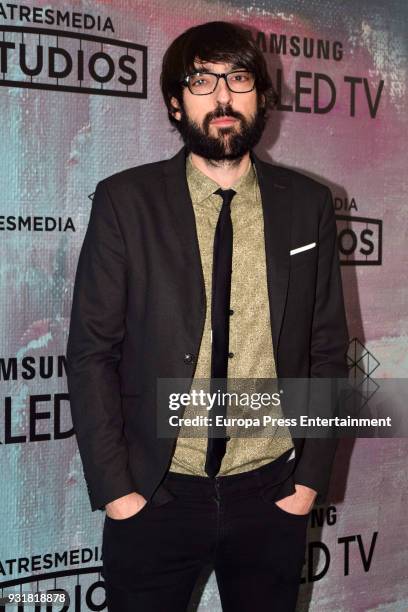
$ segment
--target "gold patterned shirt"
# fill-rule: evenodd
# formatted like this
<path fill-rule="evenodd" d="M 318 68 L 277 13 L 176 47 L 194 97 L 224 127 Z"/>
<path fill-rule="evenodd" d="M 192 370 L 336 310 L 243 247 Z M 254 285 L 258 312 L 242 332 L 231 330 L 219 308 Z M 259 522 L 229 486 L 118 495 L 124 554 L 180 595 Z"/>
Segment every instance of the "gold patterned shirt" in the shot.
<path fill-rule="evenodd" d="M 266 378 L 270 379 L 277 378 L 273 352 L 267 284 L 263 216 L 261 196 L 254 166 L 250 163 L 248 169 L 231 188 L 236 192 L 231 203 L 231 217 L 233 228 L 233 248 L 230 307 L 233 312 L 230 317 L 228 379 Z M 222 197 L 214 193 L 220 186 L 194 166 L 189 155 L 186 161 L 186 175 L 195 216 L 207 301 L 205 324 L 192 385 L 203 379 L 209 380 L 211 373 L 211 291 L 213 248 L 216 225 L 222 205 Z M 289 430 L 281 427 L 278 435 L 255 438 L 245 437 L 231 437 L 218 475 L 234 474 L 254 469 L 272 461 L 293 446 Z M 171 471 L 202 476 L 206 476 L 204 469 L 207 446 L 207 438 L 185 436 L 181 427 L 170 467 Z M 187 405 L 183 417 L 192 416 Z"/>

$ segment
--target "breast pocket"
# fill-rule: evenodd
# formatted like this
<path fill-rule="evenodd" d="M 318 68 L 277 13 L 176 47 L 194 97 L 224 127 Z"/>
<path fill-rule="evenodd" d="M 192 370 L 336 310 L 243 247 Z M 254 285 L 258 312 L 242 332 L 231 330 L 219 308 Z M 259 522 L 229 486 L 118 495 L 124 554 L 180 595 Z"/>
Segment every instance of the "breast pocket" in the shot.
<path fill-rule="evenodd" d="M 311 265 L 316 262 L 318 251 L 318 246 L 316 242 L 312 242 L 298 247 L 294 247 L 290 252 L 290 260 L 291 270 L 300 268 L 307 265 Z"/>

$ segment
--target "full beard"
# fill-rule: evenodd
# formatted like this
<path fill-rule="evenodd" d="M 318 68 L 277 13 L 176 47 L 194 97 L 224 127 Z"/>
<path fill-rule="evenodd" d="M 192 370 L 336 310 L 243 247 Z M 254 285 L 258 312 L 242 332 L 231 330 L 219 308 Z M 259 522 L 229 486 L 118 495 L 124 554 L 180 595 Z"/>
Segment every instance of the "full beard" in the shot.
<path fill-rule="evenodd" d="M 264 108 L 258 105 L 255 115 L 248 121 L 241 113 L 234 111 L 229 107 L 219 107 L 213 112 L 206 115 L 202 128 L 195 122 L 190 120 L 183 107 L 181 114 L 181 119 L 178 126 L 183 140 L 188 150 L 208 160 L 215 161 L 222 161 L 237 162 L 260 141 L 266 122 L 266 114 Z M 234 117 L 240 121 L 240 128 L 236 129 L 236 124 L 230 127 L 218 127 L 218 136 L 210 136 L 210 121 L 220 117 Z"/>

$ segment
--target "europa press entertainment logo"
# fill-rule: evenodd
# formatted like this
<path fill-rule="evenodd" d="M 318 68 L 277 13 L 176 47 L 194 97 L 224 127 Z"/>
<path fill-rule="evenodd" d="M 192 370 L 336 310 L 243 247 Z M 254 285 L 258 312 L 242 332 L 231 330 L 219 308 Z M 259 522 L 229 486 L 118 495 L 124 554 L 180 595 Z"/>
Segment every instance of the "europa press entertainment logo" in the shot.
<path fill-rule="evenodd" d="M 147 98 L 147 46 L 109 38 L 75 32 L 42 28 L 5 25 L 0 27 L 1 38 L 0 45 L 0 86 L 14 87 L 138 98 Z"/>

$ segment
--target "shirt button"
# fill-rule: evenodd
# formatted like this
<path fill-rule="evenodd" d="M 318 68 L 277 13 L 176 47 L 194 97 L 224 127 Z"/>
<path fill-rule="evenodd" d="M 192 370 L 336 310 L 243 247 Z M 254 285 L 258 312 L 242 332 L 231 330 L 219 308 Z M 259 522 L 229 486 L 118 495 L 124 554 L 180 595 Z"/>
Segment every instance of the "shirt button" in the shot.
<path fill-rule="evenodd" d="M 184 356 L 183 361 L 184 359 L 184 363 L 189 364 L 190 364 L 194 363 L 194 356 L 190 353 L 185 353 Z"/>
<path fill-rule="evenodd" d="M 228 355 L 229 358 L 231 358 L 235 355 L 234 354 L 233 352 L 229 352 Z"/>
<path fill-rule="evenodd" d="M 233 309 L 229 309 L 229 315 L 231 315 L 235 312 L 234 311 Z"/>

